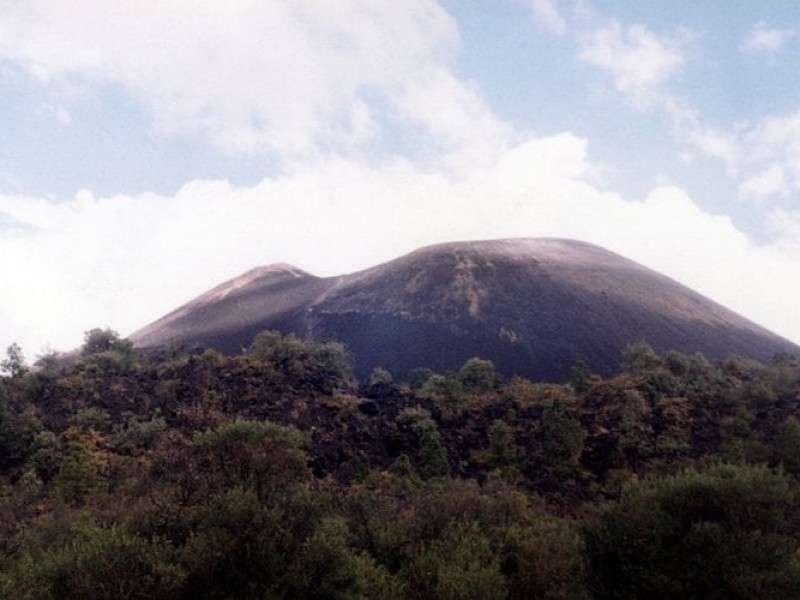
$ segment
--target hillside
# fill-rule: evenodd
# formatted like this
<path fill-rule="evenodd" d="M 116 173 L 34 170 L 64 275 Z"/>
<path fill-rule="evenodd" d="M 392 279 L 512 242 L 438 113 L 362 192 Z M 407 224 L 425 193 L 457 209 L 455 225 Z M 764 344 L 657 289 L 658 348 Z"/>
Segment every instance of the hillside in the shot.
<path fill-rule="evenodd" d="M 608 376 L 618 371 L 620 351 L 628 344 L 644 340 L 659 352 L 703 353 L 709 359 L 723 359 L 733 354 L 766 362 L 776 353 L 796 351 L 798 347 L 666 277 L 611 252 L 586 243 L 554 239 L 519 239 L 452 243 L 428 247 L 362 272 L 322 279 L 285 264 L 261 268 L 223 284 L 130 336 L 136 345 L 143 348 L 163 346 L 170 343 L 214 348 L 233 354 L 247 347 L 261 330 L 275 330 L 317 340 L 332 338 L 345 342 L 356 356 L 356 373 L 363 378 L 377 365 L 403 376 L 423 365 L 441 371 L 458 368 L 469 357 L 479 355 L 493 361 L 500 372 L 551 381 L 566 381 L 574 364 L 584 362 L 591 371 Z"/>
<path fill-rule="evenodd" d="M 28 371 L 19 360 L 0 382 L 0 596 L 26 598 L 421 598 L 795 598 L 800 596 L 800 361 L 787 355 L 767 366 L 739 358 L 712 364 L 698 355 L 658 354 L 641 343 L 624 350 L 624 372 L 612 379 L 580 372 L 566 385 L 500 378 L 489 361 L 473 357 L 451 374 L 420 371 L 405 383 L 378 369 L 364 381 L 354 379 L 347 349 L 337 342 L 314 343 L 270 333 L 260 335 L 248 353 L 227 357 L 214 350 L 137 354 L 127 341 L 94 329 L 75 363 L 67 368 L 49 360 Z"/>

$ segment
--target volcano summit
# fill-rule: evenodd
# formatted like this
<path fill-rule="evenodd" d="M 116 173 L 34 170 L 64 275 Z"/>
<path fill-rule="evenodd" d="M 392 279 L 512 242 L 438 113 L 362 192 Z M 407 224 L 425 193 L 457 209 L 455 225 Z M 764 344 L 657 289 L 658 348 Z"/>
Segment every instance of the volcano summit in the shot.
<path fill-rule="evenodd" d="M 665 276 L 595 245 L 561 239 L 515 239 L 449 243 L 426 247 L 382 265 L 348 275 L 321 279 L 285 263 L 257 268 L 215 288 L 130 336 L 135 345 L 145 348 L 174 343 L 237 352 L 249 346 L 257 332 L 270 329 L 313 339 L 335 338 L 347 344 L 355 355 L 357 375 L 363 376 L 379 365 L 402 377 L 415 367 L 428 367 L 438 371 L 457 368 L 474 355 L 492 360 L 500 372 L 544 380 L 566 380 L 574 363 L 584 361 L 592 371 L 606 376 L 619 370 L 621 351 L 629 344 L 645 340 L 659 353 L 673 349 L 686 354 L 700 352 L 710 359 L 723 359 L 733 354 L 766 362 L 777 352 L 797 353 L 800 348 Z"/>

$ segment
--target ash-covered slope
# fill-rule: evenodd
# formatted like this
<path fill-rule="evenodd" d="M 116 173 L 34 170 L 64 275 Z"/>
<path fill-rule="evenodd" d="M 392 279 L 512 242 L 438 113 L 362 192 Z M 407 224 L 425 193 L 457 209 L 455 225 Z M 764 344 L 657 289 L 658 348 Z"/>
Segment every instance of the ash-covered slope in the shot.
<path fill-rule="evenodd" d="M 798 352 L 798 347 L 666 277 L 611 252 L 586 243 L 554 239 L 519 239 L 511 240 L 451 243 L 427 247 L 375 268 L 335 278 L 318 278 L 285 264 L 254 270 L 213 290 L 133 335 L 134 343 L 143 347 L 174 342 L 215 347 L 232 353 L 248 345 L 256 333 L 269 328 L 318 339 L 332 337 L 347 343 L 356 356 L 359 376 L 380 365 L 400 376 L 421 365 L 438 370 L 456 368 L 473 355 L 491 359 L 501 372 L 548 380 L 565 380 L 576 361 L 585 361 L 593 371 L 606 375 L 618 370 L 622 349 L 631 342 L 646 341 L 658 351 L 700 352 L 714 360 L 734 354 L 767 361 L 778 351 Z"/>
<path fill-rule="evenodd" d="M 319 278 L 288 264 L 275 264 L 269 266 L 256 268 L 216 287 L 130 336 L 135 345 L 142 347 L 156 347 L 174 343 L 190 346 L 212 347 L 230 353 L 236 353 L 248 348 L 257 334 L 266 328 L 306 335 L 305 314 L 316 299 L 335 283 L 335 279 Z"/>

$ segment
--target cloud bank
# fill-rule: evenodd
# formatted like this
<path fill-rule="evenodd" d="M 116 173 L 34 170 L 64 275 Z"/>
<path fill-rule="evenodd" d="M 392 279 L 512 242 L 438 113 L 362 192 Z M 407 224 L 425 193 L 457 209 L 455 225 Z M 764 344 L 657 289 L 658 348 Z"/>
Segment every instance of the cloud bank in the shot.
<path fill-rule="evenodd" d="M 370 148 L 394 122 L 418 128 L 416 134 L 448 159 L 459 158 L 479 159 L 503 143 L 509 131 L 484 105 L 472 87 L 452 76 L 451 68 L 459 47 L 458 29 L 450 17 L 432 0 L 364 3 L 359 0 L 296 0 L 291 2 L 231 1 L 222 10 L 215 4 L 176 0 L 165 2 L 142 2 L 135 0 L 33 0 L 0 4 L 0 58 L 20 65 L 40 81 L 72 94 L 87 90 L 100 81 L 122 86 L 151 110 L 157 130 L 169 133 L 202 133 L 230 153 L 271 153 L 289 164 L 338 150 Z"/>
<path fill-rule="evenodd" d="M 21 326 L 14 331 L 25 348 L 39 349 L 45 341 L 64 349 L 79 344 L 82 332 L 94 326 L 111 326 L 127 334 L 207 289 L 254 266 L 274 262 L 290 262 L 319 275 L 331 275 L 371 266 L 426 244 L 450 240 L 538 236 L 568 237 L 597 243 L 657 269 L 784 335 L 800 341 L 800 326 L 791 318 L 800 283 L 800 247 L 788 243 L 754 246 L 727 218 L 704 213 L 679 187 L 660 187 L 637 201 L 592 186 L 586 141 L 566 132 L 553 137 L 533 138 L 498 154 L 493 165 L 459 178 L 432 173 L 401 159 L 376 167 L 354 159 L 331 158 L 315 169 L 267 179 L 252 187 L 235 187 L 224 181 L 193 181 L 171 196 L 144 195 L 97 198 L 87 191 L 59 204 L 28 198 L 0 197 L 0 211 L 17 222 L 17 234 L 0 240 L 0 251 L 13 268 L 0 275 L 1 288 L 10 291 L 0 298 L 0 314 Z M 785 241 L 797 233 L 787 227 Z M 36 323 L 36 328 L 23 329 L 24 323 Z"/>

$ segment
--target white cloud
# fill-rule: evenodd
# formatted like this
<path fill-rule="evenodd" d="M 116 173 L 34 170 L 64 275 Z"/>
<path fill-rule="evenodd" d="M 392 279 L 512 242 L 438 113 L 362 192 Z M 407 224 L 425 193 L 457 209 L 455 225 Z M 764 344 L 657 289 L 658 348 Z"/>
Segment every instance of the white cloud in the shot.
<path fill-rule="evenodd" d="M 756 125 L 746 132 L 744 141 L 752 148 L 751 152 L 754 160 L 768 160 L 775 156 L 784 156 L 790 161 L 800 155 L 800 109 L 790 113 L 781 115 L 771 115 L 760 120 Z"/>
<path fill-rule="evenodd" d="M 729 131 L 715 130 L 695 123 L 695 127 L 688 135 L 688 142 L 704 155 L 722 160 L 726 165 L 729 175 L 739 178 L 738 199 L 758 205 L 773 201 L 779 197 L 788 197 L 793 193 L 800 192 L 800 110 L 783 114 L 765 116 L 751 123 L 738 123 Z"/>
<path fill-rule="evenodd" d="M 474 91 L 457 80 L 452 74 L 440 69 L 420 73 L 399 86 L 395 100 L 400 113 L 410 121 L 422 127 L 436 139 L 438 147 L 444 150 L 446 158 L 444 164 L 452 169 L 466 172 L 479 166 L 486 166 L 506 144 L 511 135 L 510 127 L 500 124 Z"/>
<path fill-rule="evenodd" d="M 780 115 L 773 115 L 762 119 L 742 134 L 742 146 L 748 149 L 748 162 L 758 168 L 770 167 L 774 164 L 781 167 L 787 179 L 786 186 L 795 191 L 800 191 L 800 110 L 791 113 Z"/>
<path fill-rule="evenodd" d="M 739 185 L 737 193 L 737 198 L 742 201 L 753 203 L 757 205 L 762 205 L 770 198 L 777 195 L 784 195 L 788 193 L 789 189 L 784 176 L 784 172 L 780 165 L 774 164 L 752 176 Z"/>
<path fill-rule="evenodd" d="M 705 213 L 678 187 L 659 187 L 641 201 L 630 201 L 589 184 L 592 166 L 587 160 L 587 141 L 568 133 L 552 137 L 530 139 L 497 155 L 494 165 L 459 177 L 443 176 L 400 160 L 374 167 L 354 159 L 328 159 L 313 169 L 267 179 L 252 187 L 235 187 L 223 181 L 193 181 L 171 196 L 144 195 L 97 198 L 87 192 L 60 204 L 28 198 L 0 197 L 0 212 L 28 226 L 13 236 L 0 237 L 0 251 L 10 268 L 0 273 L 0 315 L 14 324 L 0 322 L 0 344 L 18 340 L 31 356 L 46 342 L 63 349 L 80 343 L 82 332 L 94 326 L 111 326 L 127 334 L 209 288 L 256 265 L 285 261 L 325 276 L 371 266 L 423 245 L 447 240 L 525 236 L 560 236 L 595 242 L 666 273 L 767 326 L 800 341 L 800 327 L 794 317 L 800 285 L 800 229 L 779 231 L 781 243 L 758 248 L 726 218 Z"/>
<path fill-rule="evenodd" d="M 773 232 L 777 234 L 781 245 L 796 250 L 800 250 L 800 211 L 796 210 L 779 209 L 770 210 L 767 221 Z"/>
<path fill-rule="evenodd" d="M 641 25 L 621 26 L 617 21 L 599 30 L 583 40 L 579 56 L 583 60 L 608 72 L 613 78 L 615 89 L 629 95 L 636 101 L 650 103 L 656 100 L 663 92 L 662 87 L 666 81 L 680 70 L 684 63 L 683 49 L 678 41 L 668 36 L 658 35 Z"/>
<path fill-rule="evenodd" d="M 689 133 L 689 140 L 692 145 L 703 154 L 710 157 L 721 159 L 732 174 L 735 171 L 739 161 L 741 152 L 738 141 L 735 135 L 729 132 L 724 132 L 713 130 L 709 128 L 699 128 Z"/>
<path fill-rule="evenodd" d="M 41 103 L 35 110 L 36 114 L 48 116 L 52 118 L 62 126 L 68 126 L 72 124 L 72 119 L 67 109 L 62 106 L 56 106 L 46 103 Z"/>
<path fill-rule="evenodd" d="M 474 145 L 493 145 L 508 132 L 491 114 L 474 91 L 448 74 L 460 43 L 455 22 L 432 0 L 409 0 L 402 2 L 362 2 L 358 0 L 298 0 L 290 2 L 235 0 L 224 4 L 178 0 L 143 2 L 136 0 L 32 0 L 0 4 L 0 58 L 19 64 L 40 79 L 54 85 L 91 89 L 96 82 L 109 81 L 123 86 L 152 110 L 158 129 L 168 132 L 202 132 L 230 152 L 273 152 L 290 161 L 330 150 L 362 145 L 381 135 L 381 124 L 397 119 L 419 127 L 420 145 L 436 146 L 443 133 L 445 153 L 452 138 L 462 139 L 465 134 L 464 121 L 480 116 L 480 127 L 472 131 Z M 426 103 L 408 99 L 424 92 Z M 421 81 L 434 84 L 420 91 Z"/>
<path fill-rule="evenodd" d="M 741 50 L 751 53 L 758 53 L 773 54 L 779 51 L 785 44 L 795 33 L 793 29 L 785 29 L 769 28 L 762 22 L 756 24 L 742 43 Z"/>
<path fill-rule="evenodd" d="M 531 9 L 535 20 L 548 31 L 557 35 L 564 35 L 566 32 L 566 21 L 562 16 L 558 8 L 558 0 L 528 0 Z"/>

